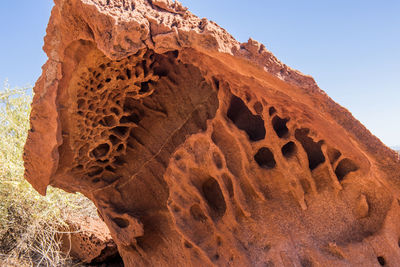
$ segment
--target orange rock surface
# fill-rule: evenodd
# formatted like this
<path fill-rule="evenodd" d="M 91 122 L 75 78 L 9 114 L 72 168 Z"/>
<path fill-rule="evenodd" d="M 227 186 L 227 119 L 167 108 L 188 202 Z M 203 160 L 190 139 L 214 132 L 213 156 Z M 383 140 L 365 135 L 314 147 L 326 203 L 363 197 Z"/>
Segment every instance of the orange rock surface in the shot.
<path fill-rule="evenodd" d="M 345 109 L 334 102 L 317 86 L 313 79 L 281 63 L 261 44 L 251 39 L 246 43 L 239 43 L 223 29 L 209 20 L 196 17 L 179 3 L 166 0 L 55 0 L 43 47 L 49 58 L 36 85 L 31 117 L 31 127 L 25 148 L 26 179 L 41 193 L 45 194 L 48 184 L 72 192 L 80 191 L 94 202 L 108 227 L 126 266 L 400 266 L 400 205 L 400 156 L 380 142 Z"/>

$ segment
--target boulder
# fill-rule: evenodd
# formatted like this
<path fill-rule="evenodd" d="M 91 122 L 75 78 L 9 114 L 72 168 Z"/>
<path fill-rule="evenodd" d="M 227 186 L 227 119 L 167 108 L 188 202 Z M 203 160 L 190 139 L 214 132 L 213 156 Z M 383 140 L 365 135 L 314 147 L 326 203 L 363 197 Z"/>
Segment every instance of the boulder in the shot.
<path fill-rule="evenodd" d="M 212 21 L 198 18 L 177 2 L 166 0 L 55 0 L 45 39 L 44 49 L 49 58 L 34 89 L 30 129 L 24 153 L 26 179 L 43 195 L 49 185 L 73 192 L 80 191 L 93 201 L 107 226 L 126 266 L 375 266 L 379 265 L 400 266 L 400 209 L 398 200 L 400 191 L 400 157 L 374 136 L 344 108 L 333 101 L 318 87 L 313 79 L 283 64 L 263 45 L 251 39 L 246 43 L 240 43 Z"/>
<path fill-rule="evenodd" d="M 87 217 L 83 218 L 79 217 L 80 218 L 70 218 L 67 222 L 68 228 L 61 231 L 61 250 L 66 254 L 84 263 L 102 263 L 112 261 L 119 256 L 116 244 L 113 240 L 107 227 L 103 221 L 99 218 L 95 218 Z"/>

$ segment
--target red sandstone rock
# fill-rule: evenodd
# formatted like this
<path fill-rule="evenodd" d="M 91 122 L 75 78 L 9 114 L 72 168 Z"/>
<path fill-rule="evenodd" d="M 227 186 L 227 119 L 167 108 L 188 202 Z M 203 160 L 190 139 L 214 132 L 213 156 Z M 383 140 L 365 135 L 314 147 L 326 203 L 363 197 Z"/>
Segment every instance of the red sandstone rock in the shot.
<path fill-rule="evenodd" d="M 84 219 L 80 218 L 79 219 L 71 218 L 68 222 L 69 227 L 66 232 L 62 234 L 62 251 L 67 254 L 76 259 L 78 259 L 85 263 L 100 263 L 114 258 L 118 256 L 118 252 L 117 247 L 113 240 L 107 227 L 100 219 L 95 219 L 88 217 Z"/>
<path fill-rule="evenodd" d="M 398 154 L 386 147 L 346 110 L 334 102 L 317 86 L 312 78 L 290 68 L 278 61 L 264 46 L 253 40 L 241 44 L 213 22 L 194 16 L 178 3 L 167 0 L 56 0 L 47 31 L 44 48 L 49 58 L 36 85 L 31 117 L 31 127 L 25 149 L 26 178 L 40 193 L 45 194 L 48 185 L 83 193 L 94 202 L 108 227 L 126 266 L 375 266 L 379 265 L 400 266 L 399 221 L 400 164 Z"/>

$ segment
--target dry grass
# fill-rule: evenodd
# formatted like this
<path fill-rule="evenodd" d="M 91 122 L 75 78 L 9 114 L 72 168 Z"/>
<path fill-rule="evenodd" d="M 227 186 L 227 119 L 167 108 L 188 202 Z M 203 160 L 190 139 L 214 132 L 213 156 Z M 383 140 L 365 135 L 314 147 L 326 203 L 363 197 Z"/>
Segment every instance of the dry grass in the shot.
<path fill-rule="evenodd" d="M 70 194 L 54 188 L 49 188 L 46 198 L 41 196 L 23 179 L 24 168 L 22 158 L 22 153 L 29 125 L 30 104 L 32 99 L 29 88 L 17 88 L 11 89 L 6 83 L 4 89 L 0 91 L 0 266 L 67 266 L 72 264 L 70 259 L 60 252 L 59 229 L 66 229 L 66 220 L 72 216 L 96 216 L 96 210 L 92 203 L 81 194 Z"/>

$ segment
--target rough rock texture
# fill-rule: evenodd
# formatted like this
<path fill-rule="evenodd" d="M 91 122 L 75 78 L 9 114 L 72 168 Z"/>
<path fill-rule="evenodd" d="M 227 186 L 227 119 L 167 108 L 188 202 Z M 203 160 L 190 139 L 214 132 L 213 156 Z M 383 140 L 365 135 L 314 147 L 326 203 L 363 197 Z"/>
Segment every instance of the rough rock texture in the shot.
<path fill-rule="evenodd" d="M 25 149 L 26 178 L 40 193 L 45 194 L 48 184 L 72 192 L 81 191 L 95 203 L 103 220 L 108 226 L 126 266 L 400 266 L 400 204 L 400 167 L 399 156 L 380 142 L 345 109 L 334 102 L 318 88 L 313 79 L 282 64 L 261 44 L 253 40 L 241 44 L 213 22 L 194 16 L 178 3 L 167 0 L 56 0 L 47 31 L 44 48 L 49 58 L 36 85 L 31 120 L 32 125 Z"/>
<path fill-rule="evenodd" d="M 118 256 L 117 246 L 113 240 L 107 227 L 99 218 L 94 218 L 86 217 L 85 219 L 79 218 L 80 219 L 71 218 L 68 222 L 68 228 L 63 233 L 61 237 L 62 243 L 62 251 L 74 258 L 86 263 L 99 263 L 107 261 Z"/>

